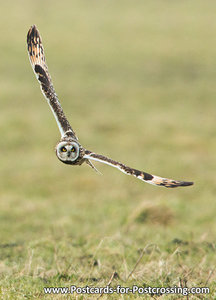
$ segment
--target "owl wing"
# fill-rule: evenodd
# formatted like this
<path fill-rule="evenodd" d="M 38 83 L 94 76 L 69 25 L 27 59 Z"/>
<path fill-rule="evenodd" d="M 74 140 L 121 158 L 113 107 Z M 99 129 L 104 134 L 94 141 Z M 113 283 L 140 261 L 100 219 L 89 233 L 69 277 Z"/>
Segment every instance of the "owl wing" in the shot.
<path fill-rule="evenodd" d="M 38 30 L 34 24 L 29 30 L 27 36 L 27 46 L 30 62 L 34 72 L 40 84 L 41 90 L 47 101 L 53 113 L 60 131 L 62 137 L 67 132 L 71 136 L 77 140 L 75 133 L 71 127 L 64 113 L 53 86 L 50 74 L 49 73 L 48 68 L 46 64 L 44 51 L 41 38 Z"/>
<path fill-rule="evenodd" d="M 141 171 L 131 168 L 123 164 L 118 162 L 99 154 L 94 153 L 90 151 L 86 150 L 84 157 L 85 158 L 87 159 L 96 161 L 109 165 L 118 169 L 122 172 L 128 175 L 131 175 L 143 181 L 153 185 L 162 186 L 169 188 L 173 188 L 181 186 L 188 186 L 193 185 L 193 182 L 179 181 L 174 180 L 160 177 Z"/>

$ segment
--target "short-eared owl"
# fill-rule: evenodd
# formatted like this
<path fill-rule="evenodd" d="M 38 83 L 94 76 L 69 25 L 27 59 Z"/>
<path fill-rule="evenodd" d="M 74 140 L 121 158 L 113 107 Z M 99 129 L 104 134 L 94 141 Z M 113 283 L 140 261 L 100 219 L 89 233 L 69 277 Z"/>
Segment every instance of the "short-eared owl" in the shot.
<path fill-rule="evenodd" d="M 80 165 L 86 163 L 95 169 L 95 168 L 91 162 L 91 160 L 107 164 L 118 169 L 127 175 L 131 175 L 145 182 L 155 185 L 170 188 L 181 186 L 189 186 L 193 184 L 193 182 L 179 181 L 163 178 L 134 169 L 104 156 L 85 149 L 78 141 L 78 139 L 75 133 L 71 127 L 64 113 L 54 89 L 45 59 L 45 56 L 41 38 L 38 30 L 34 24 L 30 29 L 27 35 L 27 44 L 30 61 L 33 69 L 40 84 L 42 92 L 44 95 L 53 113 L 59 128 L 61 134 L 61 138 L 56 147 L 56 155 L 61 162 L 72 165 Z"/>

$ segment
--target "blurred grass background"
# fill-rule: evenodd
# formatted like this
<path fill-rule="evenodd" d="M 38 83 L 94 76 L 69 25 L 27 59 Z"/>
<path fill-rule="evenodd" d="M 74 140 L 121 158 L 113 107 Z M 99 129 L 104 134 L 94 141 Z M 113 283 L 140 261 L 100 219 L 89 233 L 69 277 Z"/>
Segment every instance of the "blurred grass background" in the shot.
<path fill-rule="evenodd" d="M 1 33 L 0 86 L 1 177 L 0 184 L 0 292 L 2 299 L 44 299 L 43 286 L 57 286 L 84 285 L 103 286 L 107 284 L 113 272 L 117 273 L 111 284 L 127 286 L 133 285 L 168 286 L 180 285 L 180 277 L 187 286 L 209 286 L 214 300 L 215 278 L 216 226 L 215 222 L 216 200 L 215 154 L 216 150 L 215 128 L 216 66 L 216 20 L 215 15 L 216 3 L 212 1 L 113 1 L 23 1 L 0 2 L 1 15 L 0 22 Z M 87 166 L 73 167 L 62 164 L 56 158 L 54 148 L 59 138 L 58 128 L 31 69 L 26 50 L 26 34 L 31 24 L 36 24 L 42 36 L 49 68 L 56 90 L 66 114 L 84 147 L 125 163 L 132 167 L 166 177 L 195 181 L 195 186 L 171 190 L 151 186 L 98 163 L 97 168 L 105 175 L 99 176 Z M 143 257 L 131 276 L 127 278 L 142 252 L 146 248 Z M 113 295 L 108 298 L 119 299 L 119 295 Z M 179 296 L 169 296 L 169 299 L 179 299 Z M 144 296 L 134 295 L 129 298 L 139 298 Z M 124 295 L 121 299 L 130 299 Z M 60 295 L 54 299 L 62 299 Z"/>

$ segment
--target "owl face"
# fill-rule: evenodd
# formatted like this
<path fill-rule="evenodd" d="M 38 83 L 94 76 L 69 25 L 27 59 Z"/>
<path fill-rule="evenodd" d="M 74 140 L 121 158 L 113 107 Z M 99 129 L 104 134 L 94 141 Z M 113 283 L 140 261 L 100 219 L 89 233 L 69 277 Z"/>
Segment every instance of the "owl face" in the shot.
<path fill-rule="evenodd" d="M 70 142 L 64 141 L 59 143 L 58 142 L 56 149 L 56 154 L 60 161 L 65 162 L 63 163 L 71 164 L 75 163 L 78 158 L 79 158 L 80 150 L 79 144 L 75 142 Z"/>

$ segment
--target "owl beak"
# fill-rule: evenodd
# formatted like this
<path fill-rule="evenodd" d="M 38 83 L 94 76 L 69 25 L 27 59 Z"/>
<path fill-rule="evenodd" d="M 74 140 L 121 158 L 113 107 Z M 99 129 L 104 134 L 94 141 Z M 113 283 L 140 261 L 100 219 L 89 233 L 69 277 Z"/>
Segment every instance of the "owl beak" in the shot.
<path fill-rule="evenodd" d="M 71 153 L 69 151 L 67 154 L 68 158 L 69 158 Z"/>

